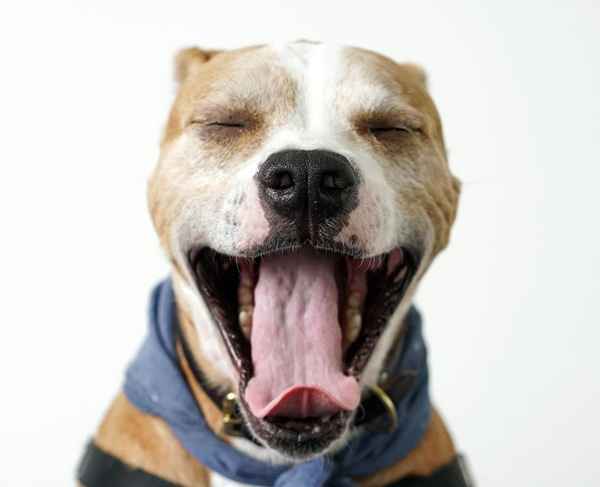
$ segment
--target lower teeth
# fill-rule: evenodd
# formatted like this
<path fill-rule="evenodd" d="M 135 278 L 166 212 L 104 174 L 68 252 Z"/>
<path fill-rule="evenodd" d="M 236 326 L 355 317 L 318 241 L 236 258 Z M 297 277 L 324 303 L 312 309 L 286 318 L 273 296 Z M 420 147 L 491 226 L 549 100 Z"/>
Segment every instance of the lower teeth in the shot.
<path fill-rule="evenodd" d="M 252 314 L 253 310 L 251 306 L 246 306 L 241 309 L 239 316 L 239 321 L 240 327 L 242 331 L 246 338 L 250 339 L 251 330 L 252 326 Z"/>
<path fill-rule="evenodd" d="M 238 319 L 240 327 L 244 335 L 248 339 L 250 339 L 252 325 L 253 307 L 253 282 L 249 272 L 242 272 L 240 278 L 240 286 L 238 290 L 238 300 L 240 308 Z"/>

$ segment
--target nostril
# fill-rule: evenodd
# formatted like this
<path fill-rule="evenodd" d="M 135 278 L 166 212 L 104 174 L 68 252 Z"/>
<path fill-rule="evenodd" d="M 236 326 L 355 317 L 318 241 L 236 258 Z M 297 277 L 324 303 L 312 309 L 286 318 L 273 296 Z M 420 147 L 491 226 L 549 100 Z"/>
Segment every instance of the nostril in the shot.
<path fill-rule="evenodd" d="M 291 188 L 294 184 L 292 174 L 288 171 L 279 171 L 273 173 L 269 179 L 267 183 L 268 187 L 275 190 L 285 190 Z"/>
<path fill-rule="evenodd" d="M 279 189 L 287 189 L 293 186 L 293 181 L 292 176 L 289 172 L 285 172 L 281 174 L 278 176 Z"/>
<path fill-rule="evenodd" d="M 353 182 L 354 181 L 342 174 L 334 172 L 330 172 L 323 175 L 321 181 L 321 188 L 328 190 L 342 190 L 347 188 L 353 185 Z"/>

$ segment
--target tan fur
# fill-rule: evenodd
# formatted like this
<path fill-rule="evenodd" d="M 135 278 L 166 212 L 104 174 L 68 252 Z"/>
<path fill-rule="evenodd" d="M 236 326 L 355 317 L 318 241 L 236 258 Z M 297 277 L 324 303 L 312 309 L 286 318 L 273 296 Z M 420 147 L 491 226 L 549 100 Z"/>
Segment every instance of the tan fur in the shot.
<path fill-rule="evenodd" d="M 186 80 L 191 75 L 195 74 L 201 65 L 207 62 L 218 53 L 223 51 L 200 49 L 196 47 L 189 48 L 183 49 L 176 54 L 175 65 L 175 80 L 180 83 Z"/>
<path fill-rule="evenodd" d="M 182 485 L 203 487 L 209 485 L 207 471 L 201 466 L 185 451 L 164 421 L 156 417 L 141 412 L 131 405 L 123 394 L 119 394 L 111 406 L 102 423 L 95 437 L 98 446 L 132 466 L 140 468 L 171 481 Z"/>

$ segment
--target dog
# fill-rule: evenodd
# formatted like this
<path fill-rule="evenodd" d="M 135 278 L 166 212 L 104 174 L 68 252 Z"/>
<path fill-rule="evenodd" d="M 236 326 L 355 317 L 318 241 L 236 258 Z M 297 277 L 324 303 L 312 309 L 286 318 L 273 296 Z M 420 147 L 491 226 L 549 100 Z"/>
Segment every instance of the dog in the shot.
<path fill-rule="evenodd" d="M 176 55 L 177 94 L 162 137 L 159 161 L 149 181 L 148 200 L 153 223 L 172 268 L 170 283 L 179 330 L 175 340 L 176 364 L 211 434 L 231 449 L 264 464 L 283 469 L 334 457 L 359 436 L 378 435 L 356 426 L 362 417 L 384 417 L 398 425 L 393 403 L 405 394 L 382 385 L 390 357 L 403 348 L 406 324 L 416 288 L 435 256 L 447 246 L 459 199 L 460 184 L 449 169 L 440 118 L 428 91 L 425 71 L 415 64 L 402 64 L 369 50 L 298 40 L 290 43 L 222 51 L 187 48 Z M 97 451 L 151 478 L 186 486 L 251 485 L 205 466 L 164 418 L 136 406 L 130 395 L 119 392 L 92 440 Z M 384 468 L 351 478 L 364 486 L 400 485 L 403 479 L 429 479 L 457 459 L 457 452 L 442 418 L 426 399 L 423 428 L 409 450 Z M 104 485 L 164 485 L 135 483 L 105 481 Z M 87 487 L 95 483 L 84 472 L 79 481 Z M 310 485 L 308 481 L 280 482 L 276 485 Z M 83 458 L 83 471 L 96 461 Z"/>

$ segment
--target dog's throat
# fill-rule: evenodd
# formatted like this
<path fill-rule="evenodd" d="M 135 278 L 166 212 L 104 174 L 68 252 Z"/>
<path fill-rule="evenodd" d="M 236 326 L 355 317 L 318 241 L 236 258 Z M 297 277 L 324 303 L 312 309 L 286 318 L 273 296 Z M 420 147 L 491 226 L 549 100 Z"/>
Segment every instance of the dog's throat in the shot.
<path fill-rule="evenodd" d="M 301 418 L 325 416 L 341 410 L 353 410 L 360 403 L 360 388 L 355 378 L 344 374 L 342 355 L 342 333 L 339 321 L 339 293 L 335 272 L 335 260 L 307 251 L 289 255 L 270 256 L 262 259 L 259 276 L 254 291 L 254 304 L 251 333 L 251 350 L 254 374 L 245 391 L 245 399 L 253 414 L 258 417 L 281 416 Z"/>

